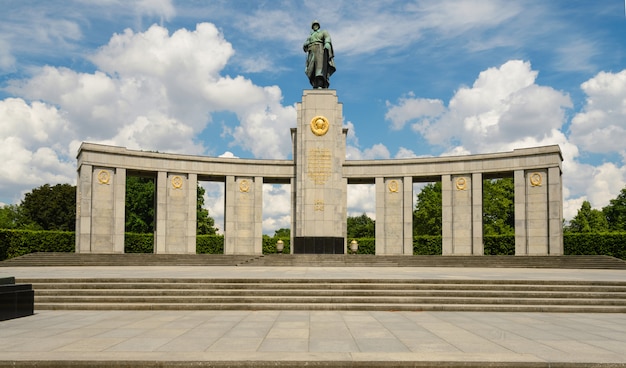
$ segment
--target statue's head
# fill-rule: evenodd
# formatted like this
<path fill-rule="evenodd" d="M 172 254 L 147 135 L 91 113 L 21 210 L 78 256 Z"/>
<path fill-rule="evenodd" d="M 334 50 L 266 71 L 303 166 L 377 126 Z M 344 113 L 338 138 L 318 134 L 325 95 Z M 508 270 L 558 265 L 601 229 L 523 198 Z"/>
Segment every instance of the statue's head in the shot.
<path fill-rule="evenodd" d="M 314 20 L 311 25 L 311 28 L 315 30 L 320 28 L 320 23 L 316 20 Z M 317 25 L 317 28 L 316 27 Z"/>

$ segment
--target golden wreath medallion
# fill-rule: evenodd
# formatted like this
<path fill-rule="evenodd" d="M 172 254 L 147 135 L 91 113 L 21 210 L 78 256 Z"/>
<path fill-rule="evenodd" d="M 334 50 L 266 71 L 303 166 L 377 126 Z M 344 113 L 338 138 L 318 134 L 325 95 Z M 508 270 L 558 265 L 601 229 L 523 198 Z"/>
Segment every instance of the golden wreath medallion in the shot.
<path fill-rule="evenodd" d="M 110 179 L 110 175 L 109 171 L 105 170 L 100 170 L 97 175 L 98 182 L 101 184 L 105 184 L 103 185 L 109 184 Z"/>
<path fill-rule="evenodd" d="M 467 186 L 467 182 L 466 178 L 462 177 L 456 179 L 456 186 L 457 190 L 466 190 Z"/>
<path fill-rule="evenodd" d="M 240 182 L 239 187 L 240 192 L 249 192 L 250 188 L 250 182 L 246 179 L 245 179 Z"/>
<path fill-rule="evenodd" d="M 183 185 L 183 180 L 181 176 L 175 176 L 171 178 L 172 187 L 175 189 L 181 189 Z"/>
<path fill-rule="evenodd" d="M 531 186 L 541 186 L 542 182 L 542 177 L 541 173 L 539 173 L 535 172 L 530 175 L 530 182 Z"/>
<path fill-rule="evenodd" d="M 397 180 L 391 180 L 388 184 L 388 190 L 393 193 L 397 193 L 399 189 L 398 182 Z"/>
<path fill-rule="evenodd" d="M 318 136 L 322 136 L 326 134 L 328 132 L 329 128 L 329 124 L 328 119 L 322 116 L 317 116 L 312 119 L 310 124 L 311 128 L 311 130 L 314 134 Z"/>

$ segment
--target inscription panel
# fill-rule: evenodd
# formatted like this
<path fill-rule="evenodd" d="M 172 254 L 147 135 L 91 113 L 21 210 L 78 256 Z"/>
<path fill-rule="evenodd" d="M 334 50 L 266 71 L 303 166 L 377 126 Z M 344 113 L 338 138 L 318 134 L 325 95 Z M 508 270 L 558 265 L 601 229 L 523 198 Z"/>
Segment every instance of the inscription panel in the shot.
<path fill-rule="evenodd" d="M 317 185 L 325 185 L 331 174 L 331 170 L 332 166 L 330 149 L 324 148 L 316 148 L 308 150 L 307 162 L 308 168 L 307 173 L 310 179 Z"/>

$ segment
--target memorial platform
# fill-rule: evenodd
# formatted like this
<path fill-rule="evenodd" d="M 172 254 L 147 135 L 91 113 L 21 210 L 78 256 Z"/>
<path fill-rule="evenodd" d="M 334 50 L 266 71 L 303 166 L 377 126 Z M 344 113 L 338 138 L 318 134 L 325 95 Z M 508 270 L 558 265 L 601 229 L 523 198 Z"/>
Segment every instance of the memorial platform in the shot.
<path fill-rule="evenodd" d="M 113 310 L 41 310 L 36 303 L 34 316 L 0 322 L 0 367 L 268 367 L 608 367 L 626 367 L 626 313 L 487 312 L 328 310 Z M 13 274 L 17 281 L 32 279 L 148 279 L 275 280 L 304 279 L 322 282 L 332 279 L 357 280 L 369 279 L 388 280 L 466 280 L 536 282 L 561 281 L 565 283 L 592 282 L 620 284 L 626 282 L 626 271 L 622 269 L 509 268 L 450 267 L 345 267 L 171 266 L 101 266 L 9 267 L 1 262 L 0 275 Z"/>

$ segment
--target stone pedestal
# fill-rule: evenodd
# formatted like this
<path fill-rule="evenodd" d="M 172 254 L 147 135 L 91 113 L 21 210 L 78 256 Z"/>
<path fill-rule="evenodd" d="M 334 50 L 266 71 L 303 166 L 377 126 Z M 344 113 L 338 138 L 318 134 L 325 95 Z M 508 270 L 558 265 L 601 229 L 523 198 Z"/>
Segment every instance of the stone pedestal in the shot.
<path fill-rule="evenodd" d="M 347 202 L 346 197 L 347 181 L 341 173 L 345 159 L 345 142 L 347 131 L 342 128 L 342 106 L 337 99 L 336 91 L 325 89 L 318 90 L 305 90 L 302 102 L 297 104 L 297 128 L 292 130 L 295 173 L 295 179 L 292 183 L 292 191 L 294 199 L 292 203 L 292 252 L 297 253 L 339 253 L 336 244 L 343 242 L 342 255 L 346 250 L 346 230 Z"/>

